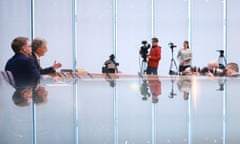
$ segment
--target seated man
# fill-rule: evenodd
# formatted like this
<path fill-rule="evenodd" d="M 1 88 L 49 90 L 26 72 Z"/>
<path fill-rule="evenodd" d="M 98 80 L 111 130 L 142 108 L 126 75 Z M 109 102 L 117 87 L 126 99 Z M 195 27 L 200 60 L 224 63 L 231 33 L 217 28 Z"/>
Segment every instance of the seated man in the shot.
<path fill-rule="evenodd" d="M 38 83 L 40 76 L 39 70 L 37 68 L 31 56 L 32 53 L 31 46 L 30 46 L 28 38 L 24 37 L 18 37 L 14 39 L 11 44 L 11 47 L 15 54 L 14 55 L 14 56 L 9 59 L 5 67 L 5 71 L 10 71 L 12 74 L 15 81 L 15 87 L 22 87 L 36 85 L 36 83 Z"/>
<path fill-rule="evenodd" d="M 40 57 L 43 56 L 44 56 L 48 49 L 47 48 L 47 43 L 44 39 L 36 38 L 35 38 L 32 43 L 32 51 L 33 51 L 32 55 L 35 63 L 40 72 L 40 74 L 44 74 L 55 73 L 57 69 L 61 67 L 61 64 L 60 63 L 56 63 L 56 60 L 53 65 L 53 66 L 46 68 L 41 68 L 40 63 Z"/>

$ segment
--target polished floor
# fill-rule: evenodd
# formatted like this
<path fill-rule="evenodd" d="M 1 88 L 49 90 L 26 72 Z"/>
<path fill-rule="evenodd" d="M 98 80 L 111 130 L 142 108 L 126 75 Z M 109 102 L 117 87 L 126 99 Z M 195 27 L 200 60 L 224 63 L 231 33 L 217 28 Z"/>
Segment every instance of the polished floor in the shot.
<path fill-rule="evenodd" d="M 108 144 L 236 144 L 240 143 L 240 92 L 240 79 L 211 79 L 204 77 L 148 77 L 140 78 L 136 76 L 122 76 L 100 78 L 101 76 L 90 76 L 84 77 L 49 80 L 49 78 L 44 78 L 40 81 L 38 96 L 34 96 L 36 88 L 32 88 L 32 93 L 25 92 L 26 96 L 21 101 L 21 98 L 13 96 L 15 89 L 11 86 L 2 78 L 0 80 L 0 144 Z"/>

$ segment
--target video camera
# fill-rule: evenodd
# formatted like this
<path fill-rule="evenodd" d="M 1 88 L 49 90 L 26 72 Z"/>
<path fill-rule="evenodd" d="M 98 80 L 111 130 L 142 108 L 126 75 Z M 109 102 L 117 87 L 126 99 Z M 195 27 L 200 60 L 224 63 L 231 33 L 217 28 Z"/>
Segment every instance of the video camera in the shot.
<path fill-rule="evenodd" d="M 141 45 L 139 53 L 143 59 L 144 62 L 147 62 L 148 49 L 152 46 L 146 41 L 142 41 L 142 47 Z"/>
<path fill-rule="evenodd" d="M 174 42 L 169 42 L 168 44 L 171 49 L 172 49 L 177 47 L 178 46 L 173 43 Z"/>

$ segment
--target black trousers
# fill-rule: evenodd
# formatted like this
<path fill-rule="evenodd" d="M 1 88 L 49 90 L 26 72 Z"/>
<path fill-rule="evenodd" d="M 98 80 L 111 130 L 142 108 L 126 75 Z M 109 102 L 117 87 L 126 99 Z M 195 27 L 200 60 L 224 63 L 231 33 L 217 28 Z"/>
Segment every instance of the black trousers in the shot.
<path fill-rule="evenodd" d="M 187 69 L 185 68 L 192 67 L 189 65 L 185 65 L 187 66 L 179 66 L 179 72 L 183 72 Z"/>

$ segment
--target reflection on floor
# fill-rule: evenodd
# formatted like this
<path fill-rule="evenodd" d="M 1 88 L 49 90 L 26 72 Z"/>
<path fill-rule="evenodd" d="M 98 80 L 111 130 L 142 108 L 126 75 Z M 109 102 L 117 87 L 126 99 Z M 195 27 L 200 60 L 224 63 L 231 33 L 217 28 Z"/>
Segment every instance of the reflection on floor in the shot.
<path fill-rule="evenodd" d="M 180 76 L 168 77 L 129 75 L 113 75 L 91 74 L 87 73 L 79 75 L 75 73 L 59 73 L 58 75 L 52 76 L 46 76 L 42 78 L 39 85 L 33 88 L 30 87 L 17 90 L 7 83 L 3 77 L 0 77 L 0 86 L 1 92 L 0 103 L 1 107 L 0 112 L 0 143 L 6 144 L 33 143 L 55 143 L 62 144 L 71 143 L 78 144 L 83 143 L 87 144 L 92 143 L 116 144 L 118 143 L 131 144 L 135 143 L 154 144 L 164 143 L 189 144 L 206 144 L 224 143 L 233 144 L 240 143 L 240 127 L 239 123 L 240 119 L 239 113 L 240 107 L 239 103 L 240 97 L 238 96 L 239 88 L 239 79 L 229 79 L 223 78 L 209 79 L 206 77 L 188 77 Z"/>

